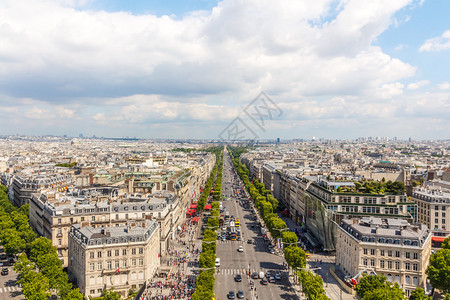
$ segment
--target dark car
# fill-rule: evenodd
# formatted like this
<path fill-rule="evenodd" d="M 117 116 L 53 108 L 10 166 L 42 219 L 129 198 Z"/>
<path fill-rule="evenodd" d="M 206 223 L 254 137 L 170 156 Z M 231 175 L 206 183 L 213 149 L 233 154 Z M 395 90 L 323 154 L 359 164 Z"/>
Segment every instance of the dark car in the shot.
<path fill-rule="evenodd" d="M 237 297 L 237 298 L 242 299 L 244 298 L 244 293 L 241 289 L 239 292 L 238 290 Z"/>
<path fill-rule="evenodd" d="M 234 279 L 235 279 L 236 282 L 241 282 L 242 281 L 242 277 L 239 273 L 238 275 L 236 275 Z"/>
<path fill-rule="evenodd" d="M 262 286 L 263 285 L 267 285 L 268 284 L 268 280 L 265 278 L 264 277 L 261 281 Z"/>
<path fill-rule="evenodd" d="M 247 242 L 248 244 L 252 244 L 254 242 L 250 239 L 248 239 Z"/>
<path fill-rule="evenodd" d="M 5 253 L 1 253 L 3 254 L 0 254 L 0 259 L 3 260 L 7 258 L 6 254 Z"/>
<path fill-rule="evenodd" d="M 238 236 L 237 239 L 237 241 L 241 241 L 242 240 L 241 236 Z"/>
<path fill-rule="evenodd" d="M 272 276 L 271 276 L 268 281 L 271 283 L 275 283 L 275 278 Z"/>
<path fill-rule="evenodd" d="M 275 279 L 277 280 L 281 280 L 281 273 L 277 272 L 275 275 Z"/>
<path fill-rule="evenodd" d="M 228 296 L 227 294 L 228 299 L 235 299 L 235 292 L 233 291 L 229 291 Z"/>
<path fill-rule="evenodd" d="M 8 275 L 9 273 L 9 272 L 8 268 L 3 268 L 1 272 L 1 275 Z"/>
<path fill-rule="evenodd" d="M 269 278 L 274 275 L 272 273 L 270 270 L 268 270 L 265 275 L 268 279 Z"/>
<path fill-rule="evenodd" d="M 254 279 L 258 279 L 259 278 L 259 274 L 255 272 L 250 276 Z"/>

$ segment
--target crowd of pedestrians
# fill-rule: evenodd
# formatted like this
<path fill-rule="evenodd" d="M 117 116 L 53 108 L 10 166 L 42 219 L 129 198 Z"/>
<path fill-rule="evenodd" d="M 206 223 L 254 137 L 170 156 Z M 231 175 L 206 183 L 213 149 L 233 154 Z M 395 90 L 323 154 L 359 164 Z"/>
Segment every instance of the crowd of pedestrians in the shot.
<path fill-rule="evenodd" d="M 201 252 L 201 244 L 197 245 L 195 243 L 194 237 L 197 230 L 197 224 L 192 223 L 192 218 L 188 219 L 178 228 L 175 241 L 172 246 L 165 251 L 161 262 L 161 266 L 169 267 L 170 271 L 160 274 L 156 274 L 155 277 L 147 282 L 147 287 L 141 297 L 141 300 L 161 300 L 184 299 L 190 299 L 195 290 L 195 276 L 189 276 L 188 272 L 185 268 L 185 265 L 194 266 L 198 261 L 199 256 Z"/>

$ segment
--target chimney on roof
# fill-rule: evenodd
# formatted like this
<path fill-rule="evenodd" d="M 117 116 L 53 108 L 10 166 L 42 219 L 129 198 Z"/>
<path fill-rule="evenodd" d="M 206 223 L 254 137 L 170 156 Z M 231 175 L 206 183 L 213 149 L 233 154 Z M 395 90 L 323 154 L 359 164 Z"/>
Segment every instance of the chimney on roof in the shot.
<path fill-rule="evenodd" d="M 352 224 L 359 224 L 359 219 L 352 219 Z"/>

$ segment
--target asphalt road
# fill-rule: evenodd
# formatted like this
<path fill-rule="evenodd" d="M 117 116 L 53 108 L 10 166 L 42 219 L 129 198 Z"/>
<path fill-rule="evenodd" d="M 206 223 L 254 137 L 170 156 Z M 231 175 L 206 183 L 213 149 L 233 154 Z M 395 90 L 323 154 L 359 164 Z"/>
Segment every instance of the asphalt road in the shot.
<path fill-rule="evenodd" d="M 256 223 L 253 218 L 251 209 L 244 209 L 241 205 L 240 200 L 230 196 L 229 200 L 223 201 L 223 205 L 230 214 L 240 219 L 241 236 L 244 241 L 231 241 L 229 240 L 217 242 L 217 252 L 216 256 L 221 259 L 221 265 L 216 272 L 215 289 L 216 300 L 227 299 L 227 295 L 230 290 L 236 293 L 241 289 L 244 293 L 244 299 L 259 299 L 263 300 L 282 299 L 298 299 L 293 290 L 288 280 L 287 270 L 283 266 L 284 259 L 278 255 L 269 253 L 267 246 L 264 242 L 260 232 L 259 226 L 251 227 L 251 225 Z M 231 168 L 231 161 L 227 153 L 224 154 L 224 162 L 222 186 L 222 194 L 233 194 L 232 185 L 234 176 L 234 172 Z M 260 279 L 251 279 L 247 274 L 250 268 L 251 273 L 262 271 L 265 273 L 269 270 L 273 271 L 277 270 L 281 272 L 282 276 L 281 280 L 263 286 Z M 234 277 L 238 274 L 242 274 L 242 282 L 235 282 Z M 256 291 L 250 291 L 250 280 L 254 280 Z M 238 252 L 239 245 L 244 246 L 244 252 Z M 248 239 L 254 240 L 252 244 L 247 244 Z"/>
<path fill-rule="evenodd" d="M 5 266 L 9 271 L 9 275 L 0 275 L 0 300 L 12 299 L 19 300 L 25 299 L 24 295 L 22 294 L 21 289 L 18 285 L 17 282 L 18 277 L 17 273 L 13 270 L 12 266 Z M 0 260 L 1 263 L 7 265 L 6 260 Z M 4 253 L 3 251 L 3 247 L 0 247 L 0 253 Z M 0 270 L 4 267 L 2 266 Z"/>

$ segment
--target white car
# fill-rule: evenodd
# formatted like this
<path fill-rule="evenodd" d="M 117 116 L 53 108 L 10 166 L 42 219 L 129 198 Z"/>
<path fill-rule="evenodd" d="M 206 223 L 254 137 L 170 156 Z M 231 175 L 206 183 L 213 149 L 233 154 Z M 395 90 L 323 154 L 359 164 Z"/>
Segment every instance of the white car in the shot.
<path fill-rule="evenodd" d="M 216 258 L 215 262 L 215 266 L 218 267 L 220 267 L 220 258 Z"/>
<path fill-rule="evenodd" d="M 244 250 L 243 246 L 239 246 L 238 251 L 239 252 L 243 252 Z"/>

